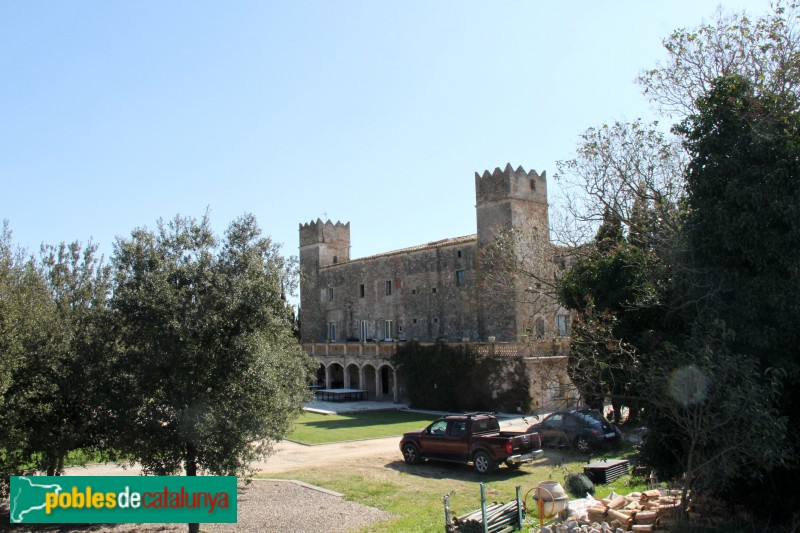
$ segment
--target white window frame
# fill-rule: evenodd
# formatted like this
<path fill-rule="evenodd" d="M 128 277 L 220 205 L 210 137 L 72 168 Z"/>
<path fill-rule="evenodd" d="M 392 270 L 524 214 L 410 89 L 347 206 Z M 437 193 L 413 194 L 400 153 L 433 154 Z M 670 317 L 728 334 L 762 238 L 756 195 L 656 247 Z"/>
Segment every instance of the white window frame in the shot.
<path fill-rule="evenodd" d="M 336 323 L 331 321 L 328 325 L 328 340 L 332 342 L 336 342 Z"/>
<path fill-rule="evenodd" d="M 369 337 L 369 324 L 367 320 L 361 320 L 360 325 L 361 340 L 362 342 L 366 342 Z"/>
<path fill-rule="evenodd" d="M 557 336 L 569 336 L 569 314 L 558 314 L 556 317 L 556 332 Z"/>
<path fill-rule="evenodd" d="M 391 320 L 384 320 L 384 340 L 390 341 L 393 337 L 392 338 L 393 328 L 393 321 Z"/>

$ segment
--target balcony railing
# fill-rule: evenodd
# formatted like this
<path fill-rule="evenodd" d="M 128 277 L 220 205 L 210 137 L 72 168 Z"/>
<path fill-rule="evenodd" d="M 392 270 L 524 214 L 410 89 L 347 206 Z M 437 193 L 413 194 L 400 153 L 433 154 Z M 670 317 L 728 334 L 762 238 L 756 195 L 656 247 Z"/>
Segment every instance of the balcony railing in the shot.
<path fill-rule="evenodd" d="M 535 340 L 527 342 L 478 342 L 446 343 L 451 346 L 465 346 L 475 351 L 479 356 L 494 357 L 551 357 L 568 355 L 570 343 L 569 337 L 560 337 L 547 340 Z M 382 357 L 392 357 L 397 349 L 406 343 L 402 341 L 361 343 L 357 342 L 341 343 L 334 342 L 316 343 L 302 343 L 302 349 L 310 355 L 325 356 Z M 436 343 L 419 343 L 423 346 L 432 346 Z"/>

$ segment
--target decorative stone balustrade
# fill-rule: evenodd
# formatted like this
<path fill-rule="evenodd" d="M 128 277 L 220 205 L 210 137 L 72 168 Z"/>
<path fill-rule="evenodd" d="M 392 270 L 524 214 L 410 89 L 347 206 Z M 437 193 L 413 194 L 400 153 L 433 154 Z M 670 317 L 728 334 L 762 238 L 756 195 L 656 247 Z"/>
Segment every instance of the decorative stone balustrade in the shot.
<path fill-rule="evenodd" d="M 451 345 L 462 345 L 470 347 L 480 356 L 497 357 L 512 357 L 537 358 L 542 357 L 565 356 L 569 351 L 569 337 L 560 337 L 547 340 L 535 340 L 528 342 L 499 342 L 489 343 L 483 342 L 447 343 Z M 406 342 L 393 341 L 395 342 L 345 343 L 302 343 L 302 349 L 310 355 L 319 356 L 380 357 L 389 358 L 394 355 L 399 347 L 403 346 Z M 423 346 L 432 346 L 436 343 L 419 343 Z"/>

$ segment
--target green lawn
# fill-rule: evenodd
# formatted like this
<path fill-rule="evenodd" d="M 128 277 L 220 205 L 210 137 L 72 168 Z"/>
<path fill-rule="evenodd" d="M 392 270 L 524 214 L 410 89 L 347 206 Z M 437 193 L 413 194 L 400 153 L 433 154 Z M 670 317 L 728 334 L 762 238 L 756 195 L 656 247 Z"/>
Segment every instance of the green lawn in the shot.
<path fill-rule="evenodd" d="M 587 456 L 546 448 L 544 459 L 515 471 L 503 467 L 488 477 L 479 475 L 466 465 L 431 462 L 415 466 L 406 465 L 398 452 L 396 460 L 384 466 L 363 465 L 342 469 L 333 462 L 330 466 L 304 469 L 266 476 L 299 480 L 343 493 L 347 499 L 393 513 L 396 517 L 386 522 L 372 526 L 364 530 L 370 532 L 441 532 L 444 528 L 443 495 L 450 494 L 450 505 L 453 516 L 459 516 L 480 508 L 480 482 L 485 482 L 489 502 L 508 502 L 515 497 L 515 487 L 519 484 L 523 496 L 542 480 L 555 479 L 563 484 L 566 473 L 580 472 L 589 460 Z M 315 444 L 401 435 L 405 431 L 420 429 L 438 417 L 405 411 L 375 411 L 342 415 L 323 415 L 304 412 L 289 439 L 310 444 Z M 595 497 L 603 497 L 613 490 L 622 494 L 646 488 L 642 481 L 626 476 L 609 485 L 596 487 Z M 621 449 L 610 451 L 606 457 L 629 458 L 633 456 L 633 447 L 626 443 Z M 526 529 L 534 524 L 534 516 L 526 518 Z M 529 495 L 526 502 L 529 508 L 535 507 Z"/>
<path fill-rule="evenodd" d="M 349 414 L 335 415 L 327 415 L 305 412 L 295 423 L 295 428 L 288 438 L 293 441 L 309 444 L 318 444 L 395 436 L 399 436 L 406 432 L 423 428 L 438 417 L 434 415 L 430 415 L 406 411 L 389 410 L 385 411 L 369 411 Z"/>
<path fill-rule="evenodd" d="M 443 495 L 450 493 L 450 508 L 455 517 L 480 508 L 480 482 L 485 482 L 488 502 L 509 502 L 515 497 L 515 487 L 519 484 L 523 496 L 540 481 L 550 479 L 563 483 L 565 475 L 570 472 L 581 472 L 586 460 L 586 456 L 546 450 L 546 457 L 535 465 L 523 466 L 518 472 L 502 468 L 490 476 L 477 475 L 469 466 L 447 463 L 430 462 L 416 466 L 408 466 L 400 459 L 382 468 L 364 466 L 343 470 L 333 465 L 323 468 L 306 469 L 268 476 L 300 480 L 345 494 L 346 499 L 394 513 L 396 517 L 386 522 L 374 525 L 364 530 L 370 532 L 441 532 L 444 528 Z M 596 487 L 596 497 L 603 497 L 613 490 L 622 494 L 647 488 L 641 481 L 625 476 L 610 485 Z M 614 452 L 613 457 L 629 457 L 630 449 Z M 526 530 L 536 522 L 530 514 L 526 520 Z M 535 508 L 532 496 L 528 495 L 527 503 L 528 509 Z"/>

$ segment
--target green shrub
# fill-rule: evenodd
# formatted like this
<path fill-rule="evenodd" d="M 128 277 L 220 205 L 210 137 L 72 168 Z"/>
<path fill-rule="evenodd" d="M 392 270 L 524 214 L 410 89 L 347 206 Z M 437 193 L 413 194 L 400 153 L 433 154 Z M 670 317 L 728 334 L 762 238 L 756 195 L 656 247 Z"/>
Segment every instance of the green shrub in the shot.
<path fill-rule="evenodd" d="M 483 411 L 526 412 L 530 405 L 529 381 L 525 364 L 521 359 L 481 357 L 464 345 L 450 345 L 443 343 L 425 346 L 413 341 L 399 347 L 394 357 L 394 364 L 403 368 L 411 406 L 415 408 L 449 411 Z"/>
<path fill-rule="evenodd" d="M 589 494 L 595 494 L 595 488 L 593 483 L 586 475 L 579 473 L 570 473 L 565 478 L 565 488 L 569 494 L 575 497 L 582 498 Z"/>

